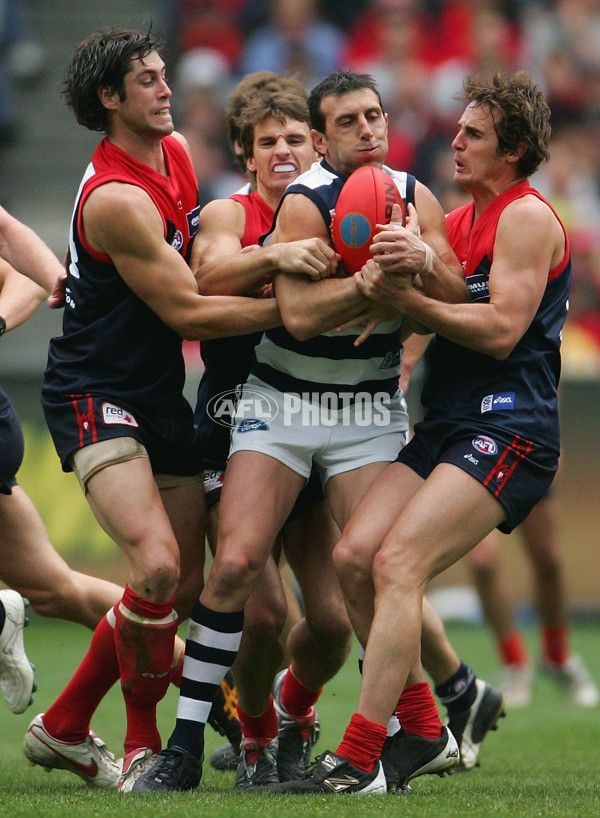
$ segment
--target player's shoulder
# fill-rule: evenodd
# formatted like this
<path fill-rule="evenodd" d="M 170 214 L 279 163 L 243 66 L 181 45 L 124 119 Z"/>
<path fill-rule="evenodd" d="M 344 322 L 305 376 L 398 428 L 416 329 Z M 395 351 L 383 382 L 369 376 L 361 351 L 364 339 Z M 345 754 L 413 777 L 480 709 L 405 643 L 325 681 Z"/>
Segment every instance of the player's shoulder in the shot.
<path fill-rule="evenodd" d="M 289 189 L 299 186 L 303 186 L 311 189 L 315 189 L 324 185 L 330 184 L 338 178 L 336 174 L 328 168 L 320 161 L 315 161 L 310 168 L 301 174 L 289 185 Z"/>

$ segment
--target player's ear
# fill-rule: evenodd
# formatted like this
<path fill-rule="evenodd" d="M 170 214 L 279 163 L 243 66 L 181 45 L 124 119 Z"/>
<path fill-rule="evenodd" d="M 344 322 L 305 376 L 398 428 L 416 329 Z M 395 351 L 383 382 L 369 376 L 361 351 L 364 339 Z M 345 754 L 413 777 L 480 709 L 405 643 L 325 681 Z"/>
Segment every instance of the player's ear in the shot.
<path fill-rule="evenodd" d="M 253 156 L 250 156 L 245 159 L 246 169 L 252 173 L 256 173 L 256 165 L 255 160 Z"/>
<path fill-rule="evenodd" d="M 104 107 L 110 110 L 114 110 L 119 95 L 114 87 L 108 85 L 104 85 L 99 87 L 97 91 L 100 101 Z"/>
<path fill-rule="evenodd" d="M 315 149 L 320 156 L 324 156 L 326 153 L 326 139 L 325 134 L 315 129 L 311 129 L 311 136 Z"/>
<path fill-rule="evenodd" d="M 526 146 L 524 142 L 520 142 L 515 148 L 511 150 L 506 153 L 506 157 L 510 162 L 514 163 L 519 162 L 526 150 Z"/>

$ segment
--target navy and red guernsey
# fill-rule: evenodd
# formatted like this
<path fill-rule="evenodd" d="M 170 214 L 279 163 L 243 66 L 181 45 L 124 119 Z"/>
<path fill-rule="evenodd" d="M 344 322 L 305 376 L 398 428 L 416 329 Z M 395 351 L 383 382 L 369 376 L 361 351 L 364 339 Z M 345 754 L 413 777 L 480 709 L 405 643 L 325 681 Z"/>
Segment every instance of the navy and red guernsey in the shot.
<path fill-rule="evenodd" d="M 169 407 L 180 402 L 185 375 L 180 336 L 159 318 L 127 285 L 109 257 L 94 251 L 86 240 L 82 224 L 82 208 L 89 194 L 100 185 L 116 181 L 140 187 L 151 197 L 163 219 L 165 240 L 188 261 L 193 237 L 197 231 L 199 210 L 196 177 L 188 155 L 176 138 L 170 136 L 163 138 L 162 144 L 168 175 L 164 176 L 145 164 L 137 161 L 105 138 L 100 142 L 85 173 L 77 196 L 71 226 L 67 264 L 67 303 L 64 311 L 62 336 L 51 338 L 42 395 L 42 403 L 58 403 L 82 395 L 100 395 L 128 406 L 168 411 Z"/>
<path fill-rule="evenodd" d="M 560 374 L 560 348 L 563 325 L 567 314 L 571 275 L 571 265 L 568 239 L 565 231 L 565 253 L 560 263 L 549 272 L 547 284 L 537 311 L 527 331 L 507 358 L 503 361 L 472 350 L 436 335 L 428 350 L 429 374 L 421 397 L 428 418 L 485 422 L 491 433 L 496 428 L 534 442 L 557 453 L 560 449 L 558 402 L 557 390 Z M 447 218 L 449 241 L 463 266 L 472 301 L 489 302 L 489 274 L 493 261 L 494 246 L 498 221 L 502 211 L 511 202 L 526 195 L 533 195 L 551 205 L 524 180 L 498 196 L 473 223 L 474 207 L 472 203 L 450 213 Z"/>
<path fill-rule="evenodd" d="M 195 418 L 207 468 L 225 468 L 230 444 L 230 427 L 224 422 L 230 420 L 229 416 L 221 419 L 222 423 L 218 424 L 209 416 L 207 409 L 210 401 L 221 393 L 230 392 L 245 381 L 255 361 L 254 349 L 264 333 L 260 332 L 220 339 L 204 340 L 201 345 L 201 353 L 205 368 L 198 390 Z M 242 205 L 245 210 L 245 230 L 242 239 L 242 247 L 259 244 L 259 239 L 271 229 L 274 211 L 257 192 L 246 194 L 235 194 L 229 197 Z"/>

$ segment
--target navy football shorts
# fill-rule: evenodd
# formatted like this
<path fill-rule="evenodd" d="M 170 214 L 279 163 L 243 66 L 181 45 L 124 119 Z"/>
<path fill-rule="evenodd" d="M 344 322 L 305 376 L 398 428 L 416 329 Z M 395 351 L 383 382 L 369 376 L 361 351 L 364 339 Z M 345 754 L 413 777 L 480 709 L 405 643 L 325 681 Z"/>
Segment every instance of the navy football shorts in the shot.
<path fill-rule="evenodd" d="M 8 495 L 12 494 L 12 489 L 17 483 L 16 475 L 22 463 L 24 454 L 24 440 L 21 425 L 16 412 L 10 400 L 4 390 L 0 388 L 0 493 Z"/>
<path fill-rule="evenodd" d="M 70 458 L 78 450 L 93 443 L 120 437 L 131 437 L 140 442 L 147 450 L 153 473 L 169 475 L 190 476 L 202 473 L 202 463 L 191 407 L 182 396 L 178 404 L 167 409 L 142 409 L 123 405 L 114 400 L 95 396 L 86 396 L 57 404 L 44 401 L 43 407 L 46 420 L 64 471 L 71 471 Z"/>
<path fill-rule="evenodd" d="M 526 518 L 531 510 L 548 491 L 558 467 L 558 453 L 505 430 L 472 422 L 452 422 L 427 418 L 415 426 L 413 437 L 398 455 L 397 461 L 406 465 L 425 480 L 439 462 L 451 463 L 470 474 L 490 491 L 503 506 L 508 519 L 497 527 L 504 533 L 509 533 Z"/>

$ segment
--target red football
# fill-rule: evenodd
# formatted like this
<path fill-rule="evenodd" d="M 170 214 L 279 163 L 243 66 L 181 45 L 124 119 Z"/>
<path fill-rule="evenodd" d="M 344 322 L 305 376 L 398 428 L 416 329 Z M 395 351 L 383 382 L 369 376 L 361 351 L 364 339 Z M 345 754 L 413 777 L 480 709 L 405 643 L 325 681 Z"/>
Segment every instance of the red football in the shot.
<path fill-rule="evenodd" d="M 393 203 L 398 203 L 402 210 L 403 224 L 405 217 L 405 206 L 401 195 L 392 177 L 379 168 L 372 166 L 363 166 L 352 173 L 345 182 L 338 198 L 332 220 L 331 229 L 334 248 L 340 255 L 346 271 L 351 274 L 359 270 L 372 257 L 369 248 L 376 230 L 376 224 L 384 224 L 390 221 Z"/>

